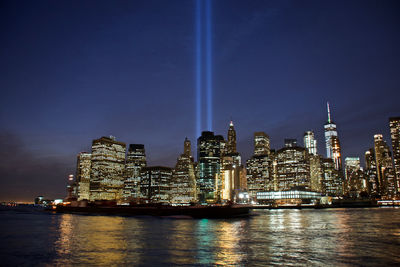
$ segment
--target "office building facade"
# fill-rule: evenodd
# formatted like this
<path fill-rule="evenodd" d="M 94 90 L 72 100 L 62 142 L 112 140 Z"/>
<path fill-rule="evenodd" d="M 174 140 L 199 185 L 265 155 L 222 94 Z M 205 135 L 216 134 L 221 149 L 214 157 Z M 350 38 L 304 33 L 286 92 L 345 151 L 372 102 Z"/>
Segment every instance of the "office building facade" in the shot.
<path fill-rule="evenodd" d="M 90 196 L 90 184 L 91 162 L 91 153 L 83 152 L 82 152 L 78 154 L 77 158 L 77 162 L 76 181 L 78 184 L 78 200 L 89 200 Z"/>
<path fill-rule="evenodd" d="M 134 201 L 140 198 L 140 175 L 141 169 L 147 166 L 146 156 L 145 152 L 145 148 L 143 144 L 130 144 L 128 150 L 126 158 L 125 178 L 124 185 L 124 189 L 123 193 L 124 195 L 124 199 L 128 201 Z"/>
<path fill-rule="evenodd" d="M 115 137 L 102 137 L 99 139 L 93 140 L 92 145 L 91 170 L 90 185 L 90 200 L 116 200 L 118 201 L 122 199 L 122 195 L 124 182 L 125 158 L 126 144 L 115 140 Z"/>

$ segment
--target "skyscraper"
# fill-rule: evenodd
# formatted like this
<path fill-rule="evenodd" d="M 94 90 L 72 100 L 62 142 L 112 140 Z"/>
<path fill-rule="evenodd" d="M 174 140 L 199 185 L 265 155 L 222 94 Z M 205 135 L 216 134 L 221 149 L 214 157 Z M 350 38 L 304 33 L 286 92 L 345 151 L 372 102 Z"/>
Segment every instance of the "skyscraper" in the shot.
<path fill-rule="evenodd" d="M 236 132 L 234 128 L 233 121 L 230 121 L 227 138 L 227 152 L 228 154 L 232 154 L 237 152 L 236 143 Z"/>
<path fill-rule="evenodd" d="M 234 128 L 233 123 L 231 120 L 230 122 L 227 136 L 226 147 L 226 151 L 223 151 L 221 147 L 221 157 L 225 156 L 225 155 L 232 158 L 233 160 L 233 165 L 238 166 L 242 165 L 241 164 L 241 157 L 239 153 L 237 152 L 236 141 L 236 132 Z M 220 143 L 223 144 L 223 142 Z"/>
<path fill-rule="evenodd" d="M 396 192 L 395 176 L 392 161 L 391 153 L 389 148 L 383 138 L 382 134 L 374 134 L 374 139 L 375 157 L 376 163 L 379 193 L 383 196 L 395 196 Z"/>
<path fill-rule="evenodd" d="M 212 132 L 207 131 L 203 131 L 201 136 L 197 139 L 198 159 L 198 180 L 197 184 L 199 189 L 199 201 L 219 201 L 221 186 L 220 172 L 221 170 L 221 143 L 224 142 L 224 138 L 220 135 L 216 135 Z"/>
<path fill-rule="evenodd" d="M 158 166 L 153 166 L 151 167 L 144 167 L 141 169 L 140 180 L 140 189 L 142 197 L 149 203 L 170 203 L 171 181 L 172 175 L 172 169 L 168 167 Z"/>
<path fill-rule="evenodd" d="M 265 155 L 269 155 L 270 153 L 270 139 L 268 135 L 266 133 L 262 132 L 255 132 L 254 135 L 254 155 L 256 156 Z"/>
<path fill-rule="evenodd" d="M 146 161 L 145 148 L 143 144 L 130 144 L 129 147 L 126 159 L 125 179 L 124 184 L 124 198 L 127 200 L 132 200 L 140 198 L 140 190 L 139 186 L 140 178 L 140 173 L 141 169 L 147 165 Z"/>
<path fill-rule="evenodd" d="M 324 192 L 324 187 L 323 170 L 321 162 L 321 156 L 319 155 L 309 154 L 310 170 L 310 187 L 312 191 L 319 192 Z"/>
<path fill-rule="evenodd" d="M 343 182 L 338 170 L 335 168 L 335 164 L 333 160 L 334 159 L 327 158 L 323 158 L 322 157 L 321 162 L 324 178 L 324 190 L 327 195 L 332 196 L 342 196 L 343 194 Z"/>
<path fill-rule="evenodd" d="M 338 137 L 336 124 L 331 120 L 331 113 L 329 103 L 327 103 L 328 119 L 327 123 L 324 126 L 325 131 L 326 153 L 326 157 L 329 158 L 333 159 L 333 160 L 335 164 L 335 169 L 339 170 L 341 173 L 342 167 L 342 162 L 341 149 L 339 139 Z"/>
<path fill-rule="evenodd" d="M 273 166 L 273 162 L 270 155 L 254 155 L 249 159 L 248 159 L 246 163 L 247 179 L 247 189 L 251 197 L 255 198 L 258 192 L 272 191 L 275 189 L 274 184 Z"/>
<path fill-rule="evenodd" d="M 270 141 L 269 137 L 266 133 L 262 132 L 254 132 L 254 154 L 251 158 L 246 161 L 247 190 L 250 196 L 255 200 L 257 192 L 273 191 L 277 186 L 274 173 L 273 156 L 270 150 Z"/>
<path fill-rule="evenodd" d="M 393 117 L 389 119 L 392 147 L 393 155 L 393 159 L 395 172 L 396 186 L 397 192 L 399 192 L 400 184 L 400 117 Z"/>
<path fill-rule="evenodd" d="M 191 144 L 190 140 L 186 137 L 184 143 L 184 152 L 183 154 L 188 157 L 192 157 Z"/>
<path fill-rule="evenodd" d="M 368 189 L 370 196 L 375 196 L 379 195 L 379 184 L 377 174 L 376 161 L 375 156 L 375 152 L 374 148 L 371 148 L 365 152 L 365 172 L 366 178 L 368 182 Z"/>
<path fill-rule="evenodd" d="M 350 197 L 358 197 L 362 191 L 367 191 L 367 184 L 365 180 L 365 176 L 363 170 L 361 169 L 360 162 L 360 158 L 356 157 L 346 157 L 345 160 L 345 181 L 344 186 L 345 194 Z"/>
<path fill-rule="evenodd" d="M 353 172 L 354 172 L 360 169 L 360 158 L 356 157 L 346 157 L 345 160 L 345 176 L 346 180 L 350 180 L 349 179 Z"/>
<path fill-rule="evenodd" d="M 89 200 L 89 189 L 90 183 L 91 161 L 91 154 L 86 152 L 82 152 L 78 154 L 77 159 L 77 163 L 76 180 L 78 184 L 78 200 L 82 200 L 84 199 Z"/>
<path fill-rule="evenodd" d="M 303 139 L 304 143 L 304 147 L 307 149 L 309 154 L 312 155 L 317 155 L 317 142 L 315 138 L 314 133 L 313 131 L 307 131 L 304 133 L 304 137 Z"/>
<path fill-rule="evenodd" d="M 180 155 L 178 159 L 175 167 L 173 171 L 171 183 L 171 190 L 170 194 L 171 196 L 171 203 L 188 203 L 196 201 L 197 196 L 194 163 L 193 157 L 191 155 L 191 144 L 189 140 L 185 137 L 184 146 L 184 153 Z"/>
<path fill-rule="evenodd" d="M 332 136 L 331 140 L 332 144 L 332 150 L 333 158 L 335 165 L 335 169 L 337 169 L 341 174 L 342 172 L 342 163 L 341 148 L 339 140 L 340 139 L 336 136 Z"/>
<path fill-rule="evenodd" d="M 307 150 L 304 148 L 296 146 L 287 146 L 277 151 L 276 155 L 277 163 L 278 190 L 290 190 L 296 187 L 303 187 L 306 189 L 311 189 L 310 172 L 310 164 Z"/>
<path fill-rule="evenodd" d="M 93 140 L 92 145 L 91 171 L 90 184 L 90 200 L 119 200 L 122 198 L 122 194 L 124 178 L 126 144 L 115 140 L 115 137 L 102 137 L 99 139 Z"/>

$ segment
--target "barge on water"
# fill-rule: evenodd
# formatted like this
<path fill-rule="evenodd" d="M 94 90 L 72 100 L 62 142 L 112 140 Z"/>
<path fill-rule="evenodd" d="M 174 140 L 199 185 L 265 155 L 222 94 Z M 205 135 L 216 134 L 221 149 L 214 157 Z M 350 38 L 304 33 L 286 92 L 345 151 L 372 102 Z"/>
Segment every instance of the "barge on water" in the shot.
<path fill-rule="evenodd" d="M 178 216 L 196 218 L 227 218 L 244 217 L 249 216 L 251 207 L 243 205 L 214 205 L 182 206 L 172 206 L 166 205 L 150 206 L 152 205 L 144 206 L 143 205 L 137 206 L 95 206 L 77 207 L 65 205 L 56 205 L 58 206 L 53 206 L 52 211 L 63 213 L 91 214 L 98 215 L 107 215 L 130 216 Z"/>

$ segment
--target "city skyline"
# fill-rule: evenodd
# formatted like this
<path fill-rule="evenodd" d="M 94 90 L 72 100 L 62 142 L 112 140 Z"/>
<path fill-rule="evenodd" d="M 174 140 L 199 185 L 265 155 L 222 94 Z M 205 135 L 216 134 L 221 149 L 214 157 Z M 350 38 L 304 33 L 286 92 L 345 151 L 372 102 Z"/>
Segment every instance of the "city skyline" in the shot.
<path fill-rule="evenodd" d="M 358 199 L 394 199 L 398 197 L 399 187 L 396 165 L 400 158 L 397 152 L 399 150 L 398 139 L 400 132 L 400 117 L 389 117 L 389 123 L 393 145 L 393 154 L 381 134 L 374 135 L 374 147 L 365 152 L 366 167 L 361 167 L 360 157 L 346 157 L 343 170 L 341 150 L 336 125 L 332 120 L 328 103 L 328 121 L 324 125 L 326 141 L 326 157 L 315 152 L 314 132 L 308 131 L 304 134 L 304 146 L 299 145 L 296 139 L 284 139 L 284 148 L 270 150 L 270 137 L 265 132 L 254 132 L 254 155 L 246 161 L 246 165 L 242 164 L 242 158 L 236 147 L 236 132 L 233 121 L 230 121 L 226 137 L 210 131 L 203 131 L 197 141 L 197 160 L 191 155 L 191 141 L 185 137 L 183 148 L 183 154 L 179 157 L 175 168 L 163 166 L 147 166 L 144 144 L 130 144 L 127 152 L 127 144 L 118 140 L 113 136 L 93 140 L 91 153 L 78 153 L 77 164 L 77 179 L 71 179 L 67 187 L 68 194 L 65 199 L 76 204 L 105 200 L 120 203 L 161 203 L 168 204 L 211 203 L 239 203 L 246 201 L 251 204 L 270 202 L 292 204 L 319 199 L 323 196 L 333 198 Z M 288 199 L 281 199 L 282 194 L 286 194 Z M 82 174 L 89 174 L 89 180 Z M 299 201 L 299 191 L 303 199 Z"/>
<path fill-rule="evenodd" d="M 56 197 L 64 194 L 68 174 L 75 173 L 76 153 L 89 150 L 92 139 L 112 135 L 128 143 L 145 144 L 149 165 L 173 166 L 181 152 L 181 141 L 186 137 L 195 145 L 196 136 L 195 59 L 195 1 L 137 1 L 133 3 L 111 3 L 98 1 L 95 6 L 85 3 L 47 2 L 18 4 L 7 1 L 0 10 L 1 32 L 5 38 L 0 48 L 0 84 L 2 91 L 0 114 L 0 150 L 4 159 L 0 171 L 1 196 L 7 199 L 30 200 L 39 193 Z M 296 138 L 301 145 L 305 131 L 314 130 L 318 153 L 325 151 L 323 125 L 327 119 L 325 105 L 329 100 L 339 135 L 343 162 L 346 157 L 359 157 L 364 167 L 364 152 L 374 145 L 374 134 L 382 134 L 391 149 L 388 118 L 399 115 L 398 101 L 399 95 L 399 48 L 398 20 L 399 4 L 395 1 L 351 1 L 332 3 L 306 2 L 276 2 L 254 1 L 251 6 L 242 1 L 212 1 L 213 59 L 213 132 L 226 135 L 226 125 L 233 119 L 237 136 L 237 151 L 241 153 L 243 162 L 253 155 L 252 140 L 254 132 L 262 131 L 270 136 L 271 148 L 278 149 L 284 146 L 284 138 Z"/>
<path fill-rule="evenodd" d="M 287 146 L 287 142 L 295 142 L 295 145 L 299 147 L 303 147 L 307 149 L 307 144 L 305 140 L 301 138 L 299 139 L 295 138 L 289 139 L 282 137 L 281 140 L 281 145 L 276 147 L 270 147 L 271 150 L 279 150 Z M 232 120 L 228 120 L 230 121 L 224 126 L 229 126 L 227 134 L 222 133 L 224 139 L 226 134 L 226 140 L 225 139 L 227 151 L 236 151 L 236 132 L 237 131 L 233 130 L 234 134 L 233 133 L 234 139 L 234 148 L 229 148 L 229 141 L 232 136 L 232 131 L 234 124 Z M 134 147 L 138 146 L 144 150 L 145 150 L 145 146 L 150 144 L 132 144 L 131 142 L 120 143 L 127 147 L 125 148 L 126 165 L 129 161 L 129 151 Z M 365 161 L 364 156 L 365 151 L 359 155 L 352 155 L 342 156 L 343 160 L 353 157 L 359 158 L 361 163 L 361 168 L 365 169 L 366 165 Z M 164 166 L 167 168 L 173 168 L 174 164 L 160 164 L 151 162 L 147 164 L 151 168 L 154 166 Z M 326 143 L 326 136 L 323 144 L 324 147 L 321 149 L 322 153 L 318 151 L 317 155 L 322 155 L 320 156 L 326 157 L 325 153 L 324 153 L 327 148 Z M 67 183 L 67 177 L 72 176 L 69 174 L 78 175 L 79 169 L 75 170 L 70 173 L 65 173 L 65 186 Z M 331 120 L 331 114 L 328 108 L 328 117 L 327 122 L 320 127 L 323 128 L 327 124 L 334 123 Z M 243 164 L 248 167 L 245 163 L 251 157 L 244 157 L 242 152 L 238 150 L 237 153 L 240 153 L 242 156 Z M 390 135 L 387 141 L 388 147 L 390 153 L 392 149 L 392 141 Z M 81 151 L 77 153 L 78 158 L 82 155 L 88 154 L 91 155 L 88 151 L 92 150 L 90 149 L 86 151 Z M 197 160 L 198 155 L 196 155 L 196 152 L 192 152 L 190 156 Z M 392 117 L 387 120 L 389 122 L 398 120 L 398 117 Z M 173 160 L 175 163 L 179 158 L 179 151 L 176 156 Z M 270 143 L 278 143 L 272 141 L 268 136 L 268 147 Z M 191 140 L 186 137 L 184 138 L 186 144 L 186 141 L 190 142 Z M 375 134 L 372 139 L 376 138 L 377 135 L 382 136 L 381 134 Z M 260 134 L 260 133 L 264 134 L 264 132 L 252 132 L 255 134 Z M 374 140 L 373 140 L 371 146 L 374 150 Z M 309 131 L 305 131 L 304 136 L 311 132 Z M 342 164 L 343 171 L 345 167 L 344 161 Z M 55 195 L 51 192 L 50 194 L 40 194 L 43 195 Z M 316 131 L 312 131 L 314 135 L 318 136 L 318 130 L 316 135 L 314 132 Z M 3 199 L 2 201 L 10 201 L 10 199 Z M 390 128 L 389 126 L 393 125 L 388 123 L 388 127 L 390 132 Z M 386 141 L 383 135 L 382 141 Z M 219 133 L 212 132 L 217 136 Z M 11 199 L 13 201 L 20 201 L 15 199 Z M 115 138 L 114 136 L 110 135 L 110 137 Z M 100 139 L 105 138 L 99 136 Z M 322 128 L 321 132 L 325 131 Z M 342 135 L 339 132 L 338 136 Z M 120 141 L 125 142 L 125 139 Z M 196 145 L 193 146 L 197 149 Z M 94 143 L 97 140 L 93 140 Z M 128 144 L 130 145 L 128 150 Z M 253 149 L 252 145 L 250 149 Z M 122 153 L 121 155 L 121 161 L 122 159 Z M 85 178 L 88 180 L 89 182 L 89 178 Z M 32 201 L 27 199 L 26 201 Z M 201 133 L 206 132 L 206 130 Z M 320 145 L 318 143 L 318 148 Z"/>
<path fill-rule="evenodd" d="M 243 188 L 241 178 L 228 178 L 231 179 L 238 179 L 235 186 L 239 185 L 238 190 L 242 190 L 246 188 L 244 192 L 248 193 L 255 198 L 255 192 L 270 191 L 277 190 L 276 182 L 270 181 L 270 185 L 265 184 L 262 180 L 267 178 L 271 179 L 271 174 L 260 174 L 259 180 L 251 181 L 252 173 L 252 167 L 264 169 L 262 161 L 264 157 L 271 169 L 276 156 L 278 161 L 278 173 L 279 171 L 279 154 L 283 154 L 282 158 L 295 156 L 289 156 L 292 151 L 300 151 L 309 161 L 307 169 L 308 174 L 300 172 L 300 177 L 309 175 L 307 188 L 321 192 L 321 188 L 325 188 L 327 194 L 329 192 L 328 188 L 329 180 L 325 180 L 326 186 L 318 185 L 323 182 L 316 180 L 319 176 L 312 173 L 317 171 L 316 166 L 321 164 L 321 169 L 327 160 L 332 160 L 332 168 L 336 168 L 337 174 L 331 177 L 337 177 L 334 179 L 341 179 L 343 184 L 343 189 L 338 190 L 335 181 L 333 195 L 346 193 L 346 187 L 354 188 L 354 184 L 347 184 L 351 180 L 356 179 L 357 183 L 361 183 L 364 178 L 371 184 L 371 193 L 374 192 L 385 194 L 387 190 L 393 193 L 398 191 L 394 183 L 396 175 L 392 172 L 384 181 L 391 181 L 392 187 L 383 182 L 381 175 L 387 176 L 388 174 L 380 174 L 380 168 L 376 169 L 376 174 L 372 176 L 368 173 L 370 162 L 360 166 L 360 157 L 346 157 L 344 164 L 338 167 L 335 157 L 327 154 L 326 157 L 320 153 L 314 153 L 313 150 L 315 143 L 309 147 L 310 143 L 307 137 L 303 140 L 289 139 L 285 138 L 282 146 L 278 148 L 270 148 L 270 137 L 263 132 L 254 132 L 254 157 L 242 159 L 240 152 L 236 149 L 236 133 L 233 121 L 230 120 L 228 130 L 226 136 L 214 134 L 215 132 L 203 131 L 201 136 L 197 140 L 198 144 L 197 153 L 191 151 L 191 142 L 186 136 L 184 140 L 183 152 L 180 156 L 176 157 L 177 163 L 175 167 L 172 166 L 148 165 L 146 159 L 145 148 L 145 144 L 131 144 L 122 142 L 113 136 L 104 136 L 98 139 L 93 139 L 91 152 L 84 151 L 77 154 L 77 158 L 76 173 L 68 175 L 69 183 L 73 180 L 77 186 L 79 182 L 79 192 L 79 196 L 78 200 L 89 199 L 89 194 L 91 202 L 97 199 L 113 199 L 125 198 L 140 199 L 140 195 L 139 184 L 141 184 L 141 169 L 156 170 L 170 169 L 170 177 L 174 179 L 175 171 L 187 173 L 188 164 L 192 165 L 191 170 L 193 177 L 185 176 L 178 178 L 181 183 L 185 184 L 196 177 L 198 190 L 202 191 L 202 177 L 201 173 L 208 173 L 212 178 L 215 172 L 222 176 L 209 184 L 213 185 L 222 178 L 222 187 L 224 187 L 224 176 L 227 176 L 226 170 L 232 170 L 233 177 L 244 171 L 245 177 L 247 169 L 247 178 Z M 373 157 L 376 166 L 380 166 L 382 159 L 381 153 L 386 153 L 386 162 L 383 166 L 385 168 L 389 167 L 391 172 L 395 170 L 396 163 L 398 160 L 398 154 L 392 160 L 392 148 L 398 151 L 398 137 L 400 125 L 400 117 L 392 117 L 388 119 L 392 136 L 390 142 L 394 141 L 396 147 L 388 146 L 381 133 L 374 135 L 374 146 L 365 152 L 365 157 L 372 149 Z M 363 176 L 357 176 L 350 179 L 347 167 L 350 167 L 357 171 L 361 168 Z M 70 190 L 78 190 L 67 186 L 67 199 L 78 193 L 78 191 L 74 193 Z M 326 132 L 326 125 L 332 124 L 333 122 L 329 113 L 329 104 L 328 107 L 328 120 L 324 127 Z M 102 170 L 104 156 L 109 163 L 110 167 Z M 325 143 L 327 152 L 331 148 L 335 141 L 331 139 L 331 143 Z M 107 185 L 107 180 L 117 178 L 117 184 Z M 210 167 L 202 167 L 203 157 L 206 161 Z M 117 189 L 122 187 L 120 194 L 121 197 L 116 198 Z M 175 190 L 179 197 L 180 186 L 175 185 Z M 305 131 L 304 137 L 311 134 L 314 135 L 313 131 Z M 257 162 L 261 159 L 260 163 L 253 164 L 253 158 L 258 158 Z M 365 189 L 370 186 L 359 184 L 357 190 L 362 186 Z M 104 185 L 99 185 L 96 177 L 100 177 L 100 184 L 106 182 Z M 288 191 L 293 185 L 284 188 Z M 109 189 L 105 188 L 111 188 L 111 193 L 106 193 Z M 290 154 L 284 155 L 286 149 Z M 305 166 L 300 165 L 300 169 L 305 168 Z M 103 146 L 108 143 L 112 146 Z M 303 154 L 307 151 L 308 157 Z M 276 154 L 270 158 L 271 153 Z M 195 192 L 188 191 L 190 195 Z M 340 136 L 337 132 L 335 137 Z M 136 170 L 129 170 L 132 168 L 136 168 Z M 84 182 L 82 187 L 80 181 Z M 228 195 L 221 192 L 221 195 Z M 380 152 L 383 148 L 385 152 Z M 345 190 L 338 194 L 340 190 Z M 253 193 L 250 192 L 257 188 Z M 272 169 L 266 172 L 272 172 Z M 359 166 L 354 169 L 355 165 Z M 372 189 L 376 187 L 380 189 Z M 262 164 L 257 167 L 257 164 Z M 258 186 L 254 187 L 255 183 Z M 376 181 L 373 180 L 375 176 Z M 286 173 L 285 170 L 282 174 Z M 303 141 L 303 144 L 299 143 Z"/>

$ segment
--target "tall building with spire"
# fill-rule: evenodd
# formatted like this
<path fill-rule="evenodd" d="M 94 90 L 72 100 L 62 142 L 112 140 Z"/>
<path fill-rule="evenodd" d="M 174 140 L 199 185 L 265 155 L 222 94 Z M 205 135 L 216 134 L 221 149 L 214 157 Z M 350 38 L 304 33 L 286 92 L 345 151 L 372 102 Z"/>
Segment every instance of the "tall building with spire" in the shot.
<path fill-rule="evenodd" d="M 234 128 L 233 121 L 231 120 L 230 122 L 228 131 L 225 151 L 224 152 L 221 148 L 221 156 L 226 156 L 231 157 L 233 161 L 233 165 L 238 166 L 242 165 L 241 164 L 241 157 L 239 153 L 237 151 L 236 132 Z"/>
<path fill-rule="evenodd" d="M 196 187 L 195 173 L 194 164 L 194 160 L 191 154 L 191 144 L 189 140 L 185 137 L 184 146 L 184 153 L 180 155 L 177 161 L 175 168 L 173 169 L 170 194 L 170 199 L 171 203 L 188 203 L 196 201 L 197 196 Z"/>
<path fill-rule="evenodd" d="M 237 152 L 236 143 L 236 132 L 234 128 L 233 122 L 231 119 L 229 126 L 227 138 L 227 152 L 228 154 L 232 154 Z"/>
<path fill-rule="evenodd" d="M 191 143 L 189 139 L 186 136 L 184 143 L 184 155 L 188 157 L 192 157 L 191 147 Z"/>
<path fill-rule="evenodd" d="M 333 159 L 333 160 L 335 164 L 335 169 L 339 170 L 340 172 L 342 169 L 342 161 L 341 148 L 339 140 L 337 131 L 337 127 L 336 125 L 331 118 L 331 112 L 329 103 L 327 103 L 328 119 L 327 124 L 326 122 L 324 126 L 325 132 L 326 154 L 327 159 L 328 158 Z"/>
<path fill-rule="evenodd" d="M 397 192 L 399 192 L 400 184 L 400 117 L 391 117 L 390 119 L 389 117 L 389 122 L 391 135 L 391 139 L 393 155 L 393 159 L 394 165 L 396 184 Z"/>

